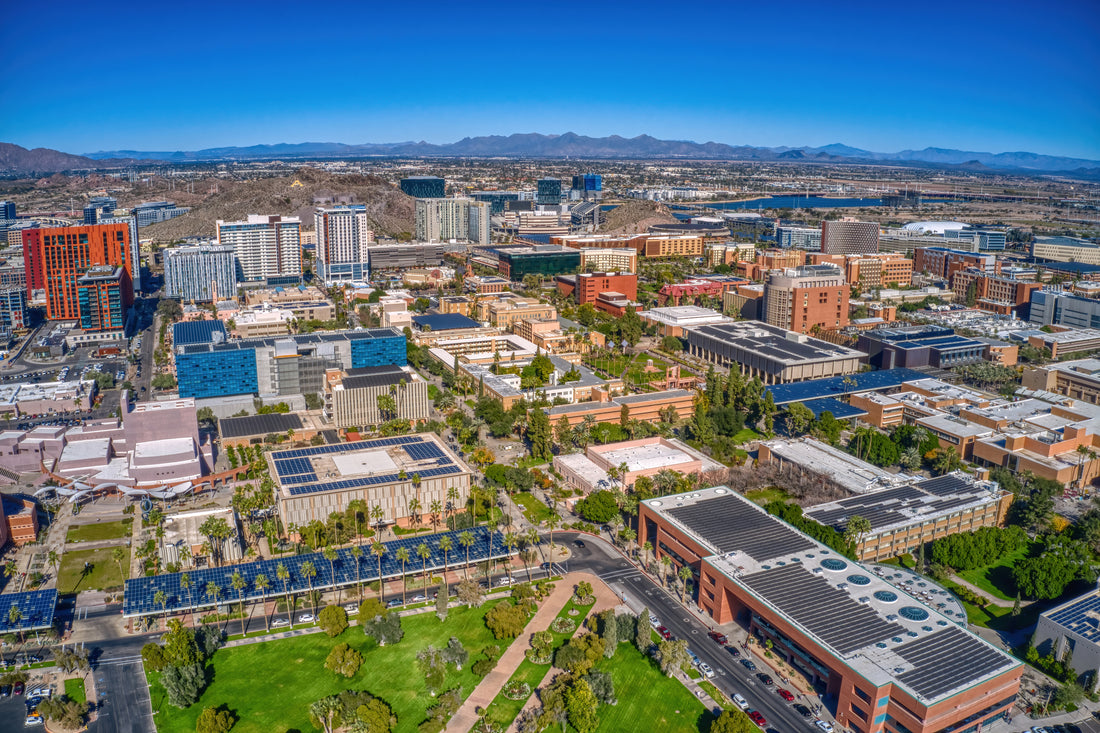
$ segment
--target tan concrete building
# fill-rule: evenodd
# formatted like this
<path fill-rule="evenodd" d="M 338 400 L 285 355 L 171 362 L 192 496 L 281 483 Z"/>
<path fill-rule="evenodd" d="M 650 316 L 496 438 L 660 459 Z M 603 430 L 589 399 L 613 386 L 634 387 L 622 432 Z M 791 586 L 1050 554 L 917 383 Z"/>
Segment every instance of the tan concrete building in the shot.
<path fill-rule="evenodd" d="M 638 251 L 632 248 L 619 248 L 594 247 L 590 248 L 581 248 L 580 272 L 637 272 Z"/>
<path fill-rule="evenodd" d="M 1022 378 L 1022 386 L 1029 389 L 1041 390 L 1067 396 L 1094 404 L 1100 404 L 1100 359 L 1083 359 L 1074 361 L 1063 362 L 1030 369 L 1024 372 Z"/>
<path fill-rule="evenodd" d="M 326 371 L 323 396 L 325 418 L 339 429 L 375 426 L 394 419 L 407 420 L 411 422 L 428 419 L 432 413 L 426 382 L 409 367 L 384 366 L 342 370 L 331 369 Z M 392 406 L 385 405 L 391 399 Z"/>

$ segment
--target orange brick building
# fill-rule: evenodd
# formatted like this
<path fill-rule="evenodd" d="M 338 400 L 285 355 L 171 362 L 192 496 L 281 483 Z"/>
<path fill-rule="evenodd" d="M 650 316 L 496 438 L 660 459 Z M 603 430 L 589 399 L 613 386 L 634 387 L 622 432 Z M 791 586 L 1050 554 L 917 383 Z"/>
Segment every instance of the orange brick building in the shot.
<path fill-rule="evenodd" d="M 39 527 L 37 516 L 37 506 L 34 501 L 12 496 L 5 496 L 0 503 L 0 548 L 10 539 L 17 547 L 36 540 Z"/>
<path fill-rule="evenodd" d="M 1008 316 L 1019 309 L 1029 310 L 1032 291 L 1043 289 L 1043 283 L 1017 280 L 1012 278 L 988 275 L 978 269 L 966 269 L 955 273 L 951 283 L 955 296 L 955 302 L 964 304 L 972 291 L 975 298 L 975 306 L 980 309 Z"/>
<path fill-rule="evenodd" d="M 130 229 L 128 224 L 122 223 L 23 230 L 23 241 L 28 271 L 28 288 L 32 287 L 32 281 L 46 290 L 47 304 L 47 318 L 51 320 L 80 320 L 81 315 L 78 298 L 78 280 L 94 266 L 110 266 L 123 269 L 121 295 L 125 308 L 133 304 L 133 284 L 134 268 L 139 265 L 131 261 Z M 38 269 L 32 274 L 31 267 Z"/>
<path fill-rule="evenodd" d="M 789 269 L 768 274 L 764 290 L 764 320 L 769 324 L 800 333 L 809 333 L 815 326 L 827 330 L 842 328 L 849 324 L 849 289 L 842 271 L 830 264 Z"/>
<path fill-rule="evenodd" d="M 840 724 L 857 733 L 931 733 L 944 730 L 976 730 L 1012 713 L 1023 670 L 1022 663 L 976 636 L 922 600 L 861 565 L 812 540 L 724 486 L 643 501 L 639 506 L 639 543 L 651 542 L 657 560 L 668 556 L 673 575 L 686 566 L 692 574 L 699 607 L 718 624 L 746 627 L 758 650 L 766 645 L 819 693 Z"/>

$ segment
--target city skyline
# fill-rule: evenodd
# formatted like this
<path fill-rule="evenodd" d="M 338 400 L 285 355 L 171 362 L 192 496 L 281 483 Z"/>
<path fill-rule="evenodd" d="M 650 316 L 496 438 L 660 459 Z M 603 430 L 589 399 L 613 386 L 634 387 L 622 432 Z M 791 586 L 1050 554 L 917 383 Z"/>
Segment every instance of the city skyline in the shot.
<path fill-rule="evenodd" d="M 789 2 L 780 16 L 772 9 L 703 3 L 671 14 L 664 5 L 605 3 L 585 13 L 551 13 L 542 8 L 486 3 L 470 6 L 418 5 L 414 14 L 399 7 L 327 6 L 324 14 L 305 14 L 289 3 L 249 6 L 204 4 L 168 20 L 123 1 L 108 18 L 87 6 L 63 2 L 48 20 L 29 6 L 13 7 L 1 35 L 9 52 L 1 89 L 32 113 L 8 116 L 0 126 L 0 138 L 29 148 L 45 147 L 81 154 L 113 149 L 174 150 L 311 141 L 356 143 L 412 140 L 446 144 L 466 136 L 571 131 L 595 137 L 612 134 L 759 146 L 821 146 L 838 142 L 881 153 L 935 147 L 994 152 L 1021 151 L 1100 160 L 1100 81 L 1089 71 L 1100 66 L 1100 50 L 1094 42 L 1100 20 L 1084 3 L 1049 3 L 1040 15 L 1021 3 L 1002 4 L 995 15 L 985 8 L 940 4 L 922 6 L 919 16 L 901 9 L 857 4 L 836 8 Z M 118 35 L 114 42 L 98 43 L 93 57 L 70 51 L 94 29 Z"/>

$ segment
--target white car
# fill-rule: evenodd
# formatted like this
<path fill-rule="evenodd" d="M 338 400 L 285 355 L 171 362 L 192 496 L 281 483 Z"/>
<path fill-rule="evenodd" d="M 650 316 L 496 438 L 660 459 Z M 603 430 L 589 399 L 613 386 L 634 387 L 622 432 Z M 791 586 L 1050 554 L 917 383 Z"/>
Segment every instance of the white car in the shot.
<path fill-rule="evenodd" d="M 343 609 L 348 613 L 358 613 L 358 606 L 354 603 L 348 603 L 343 605 Z"/>
<path fill-rule="evenodd" d="M 815 721 L 815 725 L 821 730 L 825 733 L 833 733 L 834 728 L 831 724 L 823 720 L 819 719 Z"/>
<path fill-rule="evenodd" d="M 416 603 L 417 602 L 423 602 L 428 600 L 426 596 L 422 594 L 417 594 L 410 598 L 410 602 Z"/>
<path fill-rule="evenodd" d="M 24 724 L 26 727 L 30 727 L 43 725 L 43 719 L 40 713 L 36 711 L 26 716 Z"/>
<path fill-rule="evenodd" d="M 709 679 L 715 677 L 715 672 L 708 664 L 704 662 L 700 662 L 698 666 L 699 670 L 705 678 Z"/>
<path fill-rule="evenodd" d="M 651 614 L 649 617 L 649 622 L 654 629 L 661 625 L 661 624 L 657 616 Z"/>
<path fill-rule="evenodd" d="M 285 627 L 290 625 L 290 621 L 285 618 L 277 618 L 272 621 L 271 626 L 275 628 Z"/>
<path fill-rule="evenodd" d="M 741 710 L 746 711 L 749 709 L 749 705 L 747 701 L 744 697 L 739 694 L 734 694 L 732 698 L 733 701 Z"/>
<path fill-rule="evenodd" d="M 300 623 L 311 623 L 316 620 L 314 614 L 301 614 L 297 620 Z"/>
<path fill-rule="evenodd" d="M 512 585 L 514 581 L 510 576 L 506 576 L 496 580 L 496 586 L 501 587 Z"/>

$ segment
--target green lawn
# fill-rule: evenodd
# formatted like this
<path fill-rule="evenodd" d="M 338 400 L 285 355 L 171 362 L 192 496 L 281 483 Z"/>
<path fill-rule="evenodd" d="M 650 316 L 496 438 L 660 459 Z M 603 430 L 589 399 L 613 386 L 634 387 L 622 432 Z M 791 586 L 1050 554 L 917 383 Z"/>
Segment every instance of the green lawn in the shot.
<path fill-rule="evenodd" d="M 1015 583 L 1012 577 L 1012 569 L 1015 563 L 1029 556 L 1031 551 L 1029 547 L 1007 555 L 994 564 L 977 569 L 959 572 L 960 577 L 990 594 L 1003 600 L 1014 601 L 1016 596 L 1016 590 Z"/>
<path fill-rule="evenodd" d="M 631 362 L 630 359 L 621 355 L 614 355 L 610 357 L 601 355 L 599 358 L 591 357 L 585 357 L 584 362 L 587 366 L 593 367 L 603 371 L 615 377 L 619 377 Z"/>
<path fill-rule="evenodd" d="M 750 441 L 760 439 L 760 434 L 750 428 L 743 428 L 730 439 L 736 444 L 742 444 Z"/>
<path fill-rule="evenodd" d="M 72 700 L 82 703 L 86 702 L 86 697 L 85 684 L 83 678 L 72 678 L 64 681 L 64 694 Z"/>
<path fill-rule="evenodd" d="M 423 677 L 415 663 L 416 654 L 430 644 L 444 648 L 452 635 L 458 637 L 470 653 L 471 661 L 459 672 L 449 668 L 446 686 L 460 686 L 465 698 L 480 681 L 469 669 L 484 647 L 493 644 L 506 648 L 510 640 L 495 641 L 484 625 L 483 615 L 495 604 L 489 601 L 479 609 L 454 608 L 442 624 L 432 613 L 402 619 L 406 637 L 398 644 L 380 648 L 365 638 L 356 626 L 335 639 L 315 634 L 217 651 L 209 668 L 212 680 L 198 703 L 182 711 L 170 705 L 155 673 L 148 673 L 158 733 L 193 733 L 200 710 L 225 704 L 240 717 L 233 733 L 280 733 L 293 730 L 306 732 L 314 730 L 309 721 L 308 705 L 315 700 L 348 689 L 365 689 L 387 701 L 398 718 L 397 731 L 416 732 L 433 700 L 426 692 Z M 328 672 L 322 665 L 331 647 L 347 641 L 363 651 L 364 662 L 358 674 L 351 680 Z"/>
<path fill-rule="evenodd" d="M 60 593 L 67 593 L 95 589 L 122 588 L 124 577 L 120 575 L 118 565 L 112 557 L 113 547 L 88 550 L 68 550 L 63 553 L 57 586 Z M 124 547 L 126 556 L 122 563 L 122 567 L 128 578 L 130 555 L 130 548 Z M 88 576 L 81 578 L 86 563 L 90 563 L 91 567 Z"/>
<path fill-rule="evenodd" d="M 521 507 L 525 516 L 529 522 L 537 525 L 550 517 L 551 511 L 548 506 L 529 493 L 518 492 L 512 497 L 516 504 Z"/>
<path fill-rule="evenodd" d="M 618 733 L 637 730 L 658 731 L 662 733 L 706 733 L 714 718 L 711 712 L 676 679 L 665 677 L 651 659 L 642 655 L 632 644 L 624 643 L 619 645 L 614 657 L 599 663 L 596 668 L 611 674 L 618 703 L 614 706 L 601 705 L 598 711 L 600 722 L 596 733 Z M 547 730 L 556 733 L 562 728 L 555 726 Z"/>
<path fill-rule="evenodd" d="M 130 536 L 132 532 L 133 517 L 128 517 L 120 521 L 72 526 L 67 532 L 66 542 L 95 541 L 122 538 Z"/>
<path fill-rule="evenodd" d="M 746 492 L 745 497 L 762 506 L 772 501 L 789 501 L 790 497 L 788 493 L 782 489 L 775 487 L 769 487 Z"/>

